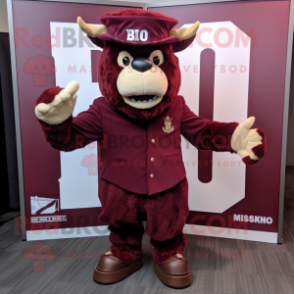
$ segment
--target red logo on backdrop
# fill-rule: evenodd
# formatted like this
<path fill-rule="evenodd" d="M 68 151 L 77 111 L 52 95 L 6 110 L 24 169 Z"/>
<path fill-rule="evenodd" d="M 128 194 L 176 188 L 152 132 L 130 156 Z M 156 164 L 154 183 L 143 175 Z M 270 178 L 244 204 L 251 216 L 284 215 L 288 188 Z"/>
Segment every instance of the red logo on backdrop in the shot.
<path fill-rule="evenodd" d="M 24 71 L 28 74 L 32 74 L 33 76 L 33 82 L 34 86 L 45 86 L 46 84 L 46 79 L 48 74 L 51 75 L 55 73 L 55 67 L 52 60 L 41 55 L 39 55 L 34 58 L 30 58 L 24 66 Z"/>
<path fill-rule="evenodd" d="M 45 262 L 54 259 L 54 254 L 52 251 L 50 246 L 39 241 L 34 244 L 32 244 L 28 245 L 26 250 L 23 253 L 24 258 L 27 259 L 32 260 L 33 266 L 33 271 L 37 272 L 44 271 L 45 269 Z"/>
<path fill-rule="evenodd" d="M 102 166 L 103 164 L 103 163 L 100 158 L 95 155 L 96 154 L 92 154 L 88 156 L 85 156 L 81 163 L 83 167 L 87 167 L 88 169 L 88 175 L 97 175 L 98 173 L 98 172 L 97 168 Z"/>

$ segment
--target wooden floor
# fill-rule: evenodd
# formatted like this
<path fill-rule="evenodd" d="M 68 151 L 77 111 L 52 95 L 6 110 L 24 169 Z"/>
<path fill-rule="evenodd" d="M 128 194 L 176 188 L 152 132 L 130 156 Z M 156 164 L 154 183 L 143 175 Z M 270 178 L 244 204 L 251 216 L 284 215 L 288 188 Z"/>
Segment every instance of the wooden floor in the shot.
<path fill-rule="evenodd" d="M 140 270 L 121 282 L 113 285 L 100 285 L 93 282 L 92 277 L 93 268 L 97 262 L 97 258 L 92 256 L 97 251 L 106 252 L 109 247 L 108 237 L 69 239 L 47 241 L 43 242 L 49 245 L 54 253 L 54 259 L 45 263 L 45 268 L 43 272 L 34 271 L 32 260 L 24 258 L 23 253 L 29 244 L 33 244 L 37 242 L 24 242 L 20 240 L 20 236 L 14 233 L 14 221 L 9 221 L 0 228 L 0 294 L 35 293 L 62 293 L 66 294 L 97 293 L 130 294 L 134 293 L 147 294 L 155 293 L 162 294 L 172 293 L 229 294 L 243 294 L 247 293 L 258 294 L 294 294 L 294 288 L 294 168 L 287 168 L 285 196 L 284 241 L 283 245 L 270 244 L 208 237 L 188 236 L 188 246 L 185 252 L 190 254 L 189 264 L 193 275 L 193 284 L 187 289 L 179 291 L 168 288 L 159 281 L 153 271 L 151 251 L 148 237 L 144 236 L 143 244 L 144 256 L 144 265 Z M 74 256 L 67 256 L 67 252 L 73 252 Z"/>

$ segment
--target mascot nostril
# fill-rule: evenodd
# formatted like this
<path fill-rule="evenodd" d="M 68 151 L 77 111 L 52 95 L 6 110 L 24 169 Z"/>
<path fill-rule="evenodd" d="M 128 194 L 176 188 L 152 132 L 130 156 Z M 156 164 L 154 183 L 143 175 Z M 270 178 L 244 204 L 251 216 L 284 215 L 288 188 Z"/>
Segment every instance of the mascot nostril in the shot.
<path fill-rule="evenodd" d="M 160 280 L 165 284 L 174 288 L 183 288 L 191 285 L 192 277 L 186 260 L 182 255 L 187 242 L 183 229 L 189 213 L 188 200 L 188 184 L 181 149 L 181 134 L 193 145 L 200 150 L 206 150 L 238 153 L 246 164 L 256 163 L 264 155 L 266 148 L 266 140 L 264 132 L 260 129 L 251 129 L 255 118 L 249 118 L 243 124 L 218 122 L 199 117 L 190 110 L 182 96 L 178 95 L 181 82 L 179 62 L 174 53 L 182 51 L 190 45 L 195 38 L 199 23 L 183 28 L 173 28 L 178 24 L 177 20 L 159 13 L 137 9 L 128 10 L 104 14 L 100 19 L 103 25 L 88 25 L 79 17 L 77 21 L 82 31 L 86 33 L 92 42 L 103 49 L 98 66 L 98 82 L 103 97 L 95 99 L 89 109 L 74 117 L 72 115 L 76 101 L 79 85 L 75 80 L 68 84 L 65 89 L 58 87 L 48 89 L 41 94 L 36 103 L 35 112 L 41 124 L 46 139 L 56 150 L 69 151 L 84 147 L 94 141 L 98 141 L 98 156 L 103 163 L 98 172 L 99 192 L 102 208 L 99 220 L 109 225 L 111 250 L 100 257 L 93 276 L 95 281 L 104 284 L 118 282 L 137 270 L 142 266 L 141 238 L 145 230 L 141 222 L 147 216 L 147 232 L 153 246 L 154 270 Z M 222 143 L 216 143 L 223 137 Z M 191 91 L 190 95 L 198 96 Z"/>
<path fill-rule="evenodd" d="M 143 58 L 137 58 L 133 60 L 131 64 L 133 69 L 134 69 L 140 72 L 144 72 L 152 68 L 152 63 L 149 59 Z"/>

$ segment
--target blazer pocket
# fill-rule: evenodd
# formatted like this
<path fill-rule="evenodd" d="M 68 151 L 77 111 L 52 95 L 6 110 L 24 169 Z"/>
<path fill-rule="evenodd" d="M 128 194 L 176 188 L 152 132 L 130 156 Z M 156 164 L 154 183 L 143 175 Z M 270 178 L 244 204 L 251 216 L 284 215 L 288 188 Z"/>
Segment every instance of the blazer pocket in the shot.
<path fill-rule="evenodd" d="M 174 153 L 166 155 L 166 157 L 173 157 L 181 155 L 178 153 Z"/>
<path fill-rule="evenodd" d="M 128 160 L 123 158 L 117 158 L 109 160 L 109 162 L 128 162 Z"/>

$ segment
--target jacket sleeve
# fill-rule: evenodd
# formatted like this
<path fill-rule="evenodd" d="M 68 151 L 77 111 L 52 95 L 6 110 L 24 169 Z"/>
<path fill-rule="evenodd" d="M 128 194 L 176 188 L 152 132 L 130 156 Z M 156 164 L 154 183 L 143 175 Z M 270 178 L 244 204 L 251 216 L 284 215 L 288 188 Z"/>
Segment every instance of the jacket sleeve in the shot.
<path fill-rule="evenodd" d="M 85 147 L 89 143 L 102 139 L 102 119 L 98 103 L 98 99 L 95 99 L 93 105 L 91 105 L 87 111 L 81 112 L 78 116 L 74 117 L 70 117 L 65 121 L 59 125 L 49 125 L 39 120 L 46 140 L 52 147 L 58 150 L 65 151 L 73 151 L 73 150 Z"/>
<path fill-rule="evenodd" d="M 232 153 L 236 153 L 231 147 L 231 143 L 230 145 L 232 135 L 235 129 L 239 124 L 235 122 L 229 123 L 225 123 L 213 121 L 199 117 L 191 111 L 185 102 L 183 97 L 183 113 L 181 125 L 181 134 L 194 146 L 200 150 L 223 151 L 228 151 Z"/>

